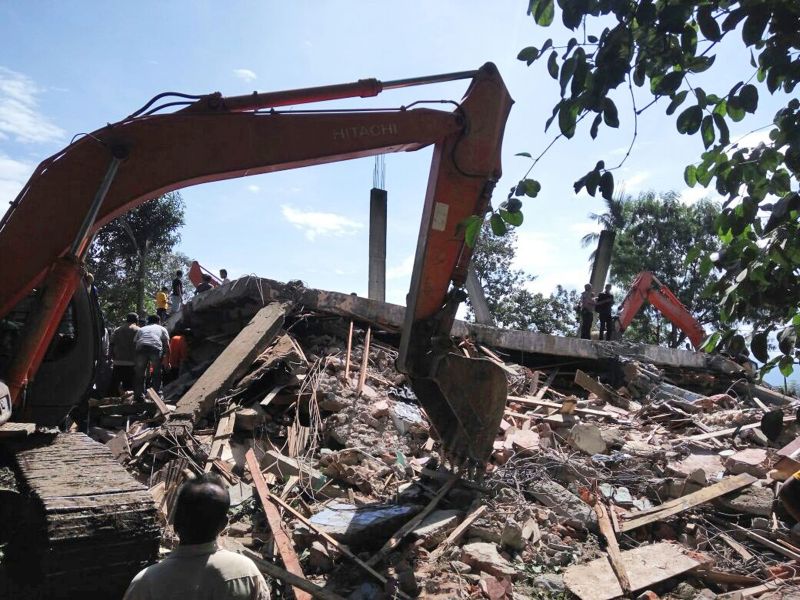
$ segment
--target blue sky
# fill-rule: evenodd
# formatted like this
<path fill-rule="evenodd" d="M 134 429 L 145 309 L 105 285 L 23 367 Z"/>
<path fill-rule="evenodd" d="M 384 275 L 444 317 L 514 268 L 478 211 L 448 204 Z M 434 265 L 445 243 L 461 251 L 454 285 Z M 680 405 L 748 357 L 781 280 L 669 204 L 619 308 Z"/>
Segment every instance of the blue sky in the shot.
<path fill-rule="evenodd" d="M 525 13 L 525 1 L 479 2 L 470 0 L 408 1 L 402 3 L 305 0 L 290 2 L 5 2 L 0 2 L 0 197 L 3 206 L 15 196 L 37 163 L 68 143 L 74 134 L 93 130 L 128 115 L 156 94 L 168 90 L 198 94 L 217 91 L 230 95 L 346 82 L 368 77 L 386 80 L 477 68 L 486 61 L 496 62 L 515 101 L 506 131 L 503 158 L 504 176 L 497 188 L 496 203 L 526 171 L 530 162 L 513 154 L 525 151 L 538 155 L 555 133 L 542 131 L 559 92 L 541 63 L 529 68 L 515 58 L 520 49 L 561 33 L 561 28 L 539 29 Z M 233 277 L 251 273 L 281 280 L 300 279 L 315 287 L 365 294 L 367 285 L 367 223 L 374 158 L 351 161 L 183 189 L 187 210 L 180 250 L 211 268 L 227 267 Z M 574 194 L 571 183 L 603 157 L 609 162 L 623 156 L 631 137 L 627 90 L 615 97 L 623 124 L 620 130 L 601 129 L 598 140 L 591 142 L 586 125 L 571 142 L 559 141 L 531 174 L 544 184 L 539 198 L 525 202 L 525 222 L 520 230 L 517 266 L 538 277 L 532 287 L 548 293 L 558 284 L 577 288 L 588 278 L 587 249 L 580 248 L 579 239 L 594 228 L 586 213 L 603 210 L 601 200 Z M 630 192 L 676 189 L 690 203 L 705 193 L 687 189 L 682 180 L 683 167 L 703 150 L 700 140 L 676 134 L 663 102 L 641 115 L 635 152 L 615 177 Z M 431 156 L 427 150 L 386 156 L 386 185 L 389 195 L 387 300 L 404 302 Z M 385 92 L 376 98 L 330 102 L 328 107 L 395 107 L 422 99 L 460 99 L 467 81 Z M 718 61 L 723 67 L 696 83 L 727 89 L 752 71 L 735 47 L 723 47 Z M 776 103 L 762 97 L 763 111 L 735 127 L 731 139 L 770 122 Z"/>

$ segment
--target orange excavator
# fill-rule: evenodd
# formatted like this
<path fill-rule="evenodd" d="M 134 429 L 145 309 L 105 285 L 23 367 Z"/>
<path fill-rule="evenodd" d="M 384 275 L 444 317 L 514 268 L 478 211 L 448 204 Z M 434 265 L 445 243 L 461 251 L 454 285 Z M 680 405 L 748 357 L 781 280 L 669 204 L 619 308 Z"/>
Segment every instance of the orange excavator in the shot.
<path fill-rule="evenodd" d="M 461 224 L 472 215 L 485 215 L 501 172 L 500 157 L 504 127 L 513 102 L 495 66 L 489 62 L 478 70 L 386 82 L 370 79 L 344 84 L 241 96 L 162 94 L 128 117 L 82 137 L 41 163 L 0 222 L 0 324 L 14 333 L 0 364 L 2 418 L 55 426 L 89 389 L 98 355 L 100 326 L 91 301 L 93 290 L 85 281 L 83 262 L 95 231 L 123 213 L 168 191 L 207 182 L 433 146 L 433 157 L 421 222 L 397 367 L 407 374 L 452 463 L 480 470 L 488 459 L 505 404 L 506 382 L 503 372 L 490 361 L 466 358 L 452 349 L 449 335 L 463 292 L 472 250 L 465 242 Z M 81 578 L 99 584 L 86 573 L 101 574 L 105 585 L 125 583 L 142 564 L 153 558 L 152 529 L 132 494 L 143 487 L 134 481 L 110 480 L 106 471 L 114 466 L 104 447 L 79 434 L 61 434 L 17 449 L 12 465 L 24 494 L 36 498 L 45 547 L 39 551 L 44 577 L 57 581 L 68 572 L 76 581 L 61 586 L 74 591 Z M 420 102 L 394 110 L 279 110 L 283 107 L 351 97 L 371 97 L 384 90 L 470 78 L 468 92 L 451 113 L 420 106 Z M 67 522 L 64 515 L 92 515 L 91 519 Z M 141 548 L 123 544 L 141 533 Z M 72 495 L 70 482 L 80 489 Z"/>
<path fill-rule="evenodd" d="M 666 318 L 685 333 L 695 349 L 699 349 L 706 335 L 701 325 L 666 285 L 661 282 L 652 272 L 644 271 L 638 274 L 628 293 L 620 305 L 616 322 L 616 337 L 621 336 L 631 323 L 646 301 L 658 309 Z"/>

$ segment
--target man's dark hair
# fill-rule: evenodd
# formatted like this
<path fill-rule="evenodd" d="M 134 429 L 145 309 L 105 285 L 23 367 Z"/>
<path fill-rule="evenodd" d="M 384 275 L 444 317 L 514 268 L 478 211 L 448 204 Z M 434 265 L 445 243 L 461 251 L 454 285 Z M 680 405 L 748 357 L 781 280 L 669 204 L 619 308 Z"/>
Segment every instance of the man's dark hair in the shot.
<path fill-rule="evenodd" d="M 205 282 L 211 282 L 212 280 L 212 279 L 211 275 L 207 274 L 203 274 L 202 276 L 202 280 Z"/>
<path fill-rule="evenodd" d="M 150 324 L 158 324 L 162 321 L 158 315 L 149 315 L 147 318 L 147 323 Z"/>
<path fill-rule="evenodd" d="M 177 270 L 176 273 L 176 277 L 182 277 L 183 273 L 181 270 Z"/>
<path fill-rule="evenodd" d="M 219 533 L 223 530 L 227 522 L 227 513 L 230 506 L 230 497 L 224 482 L 217 474 L 207 473 L 183 483 L 179 490 L 175 506 L 173 525 L 181 540 L 181 544 L 200 544 L 214 541 Z"/>
<path fill-rule="evenodd" d="M 139 319 L 139 318 L 138 314 L 134 312 L 131 312 L 127 314 L 126 318 L 126 322 L 129 324 L 133 324 L 138 323 Z"/>
<path fill-rule="evenodd" d="M 228 273 L 226 269 L 220 269 L 220 274 L 223 278 L 227 277 Z"/>

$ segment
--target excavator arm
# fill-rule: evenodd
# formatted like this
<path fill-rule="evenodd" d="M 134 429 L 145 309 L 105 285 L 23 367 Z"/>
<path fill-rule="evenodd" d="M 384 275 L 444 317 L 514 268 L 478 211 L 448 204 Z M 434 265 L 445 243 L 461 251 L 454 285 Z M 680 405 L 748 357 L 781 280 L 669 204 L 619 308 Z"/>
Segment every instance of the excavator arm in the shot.
<path fill-rule="evenodd" d="M 94 231 L 133 208 L 169 191 L 202 183 L 393 152 L 410 151 L 433 145 L 433 157 L 421 224 L 398 366 L 409 374 L 434 426 L 457 458 L 480 463 L 487 458 L 502 414 L 496 390 L 490 408 L 482 398 L 464 404 L 451 396 L 463 390 L 444 390 L 448 365 L 454 361 L 444 342 L 454 319 L 471 254 L 457 225 L 471 215 L 485 215 L 494 185 L 501 175 L 500 155 L 503 132 L 512 101 L 495 66 L 489 62 L 478 71 L 389 82 L 365 79 L 356 83 L 227 98 L 217 94 L 199 97 L 177 112 L 159 115 L 158 97 L 135 114 L 83 137 L 40 164 L 0 223 L 0 319 L 36 287 L 39 293 L 38 306 L 26 323 L 19 349 L 5 377 L 15 406 L 19 404 L 28 381 L 32 380 L 78 282 L 81 265 Z M 372 111 L 276 111 L 274 107 L 356 96 L 375 96 L 380 90 L 462 78 L 473 79 L 463 100 L 452 113 L 419 107 Z M 473 378 L 482 377 L 496 389 L 501 381 L 496 371 L 477 362 Z M 501 400 L 505 401 L 505 378 Z"/>
<path fill-rule="evenodd" d="M 645 271 L 638 274 L 630 290 L 620 306 L 618 318 L 618 325 L 620 333 L 624 332 L 641 309 L 645 302 L 648 302 L 657 309 L 672 323 L 686 333 L 695 349 L 700 347 L 705 337 L 705 333 L 702 327 L 689 311 L 671 291 L 668 287 L 659 280 L 650 272 Z"/>

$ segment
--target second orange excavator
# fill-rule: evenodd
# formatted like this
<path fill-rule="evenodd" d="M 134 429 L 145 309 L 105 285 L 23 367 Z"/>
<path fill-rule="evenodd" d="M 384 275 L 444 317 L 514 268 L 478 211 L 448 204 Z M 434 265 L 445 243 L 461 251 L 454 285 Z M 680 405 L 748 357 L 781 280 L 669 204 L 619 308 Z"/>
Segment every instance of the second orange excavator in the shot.
<path fill-rule="evenodd" d="M 658 309 L 666 318 L 685 333 L 695 349 L 699 349 L 707 335 L 700 324 L 669 288 L 664 284 L 652 273 L 648 271 L 644 271 L 638 274 L 627 295 L 621 303 L 616 322 L 616 337 L 621 336 L 631 323 L 646 301 Z"/>

